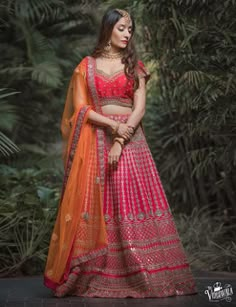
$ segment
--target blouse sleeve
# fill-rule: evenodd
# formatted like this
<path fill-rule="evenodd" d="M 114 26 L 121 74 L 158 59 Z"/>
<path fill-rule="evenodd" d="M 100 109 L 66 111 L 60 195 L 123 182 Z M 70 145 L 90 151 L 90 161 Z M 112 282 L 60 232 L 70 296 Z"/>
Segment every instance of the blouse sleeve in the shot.
<path fill-rule="evenodd" d="M 147 68 L 145 67 L 144 63 L 140 60 L 138 60 L 137 71 L 139 78 L 145 78 L 145 82 L 146 84 L 149 80 L 151 76 L 151 74 Z"/>

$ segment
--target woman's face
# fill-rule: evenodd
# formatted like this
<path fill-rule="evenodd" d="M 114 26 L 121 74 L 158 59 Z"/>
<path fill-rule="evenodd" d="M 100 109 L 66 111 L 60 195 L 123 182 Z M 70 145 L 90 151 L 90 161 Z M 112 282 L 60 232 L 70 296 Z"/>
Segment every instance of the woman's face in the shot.
<path fill-rule="evenodd" d="M 123 16 L 115 25 L 112 32 L 111 39 L 111 44 L 113 48 L 118 49 L 122 48 L 122 49 L 126 48 L 127 45 L 129 40 L 130 40 L 132 33 L 132 21 L 127 21 Z"/>

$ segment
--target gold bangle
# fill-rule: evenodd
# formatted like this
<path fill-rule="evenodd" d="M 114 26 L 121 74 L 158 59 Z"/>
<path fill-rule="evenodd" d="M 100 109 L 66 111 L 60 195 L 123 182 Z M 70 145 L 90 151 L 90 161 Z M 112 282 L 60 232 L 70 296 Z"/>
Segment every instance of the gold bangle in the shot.
<path fill-rule="evenodd" d="M 123 150 L 124 146 L 124 142 L 123 142 L 118 138 L 114 138 L 113 144 L 116 142 L 120 143 L 120 144 Z"/>
<path fill-rule="evenodd" d="M 120 137 L 116 137 L 112 140 L 115 141 L 117 141 L 115 140 L 120 141 L 121 138 L 123 140 L 122 144 L 124 144 L 124 138 Z"/>
<path fill-rule="evenodd" d="M 122 150 L 124 147 L 124 146 L 121 142 L 121 141 L 116 140 L 115 142 L 118 142 L 121 146 Z"/>

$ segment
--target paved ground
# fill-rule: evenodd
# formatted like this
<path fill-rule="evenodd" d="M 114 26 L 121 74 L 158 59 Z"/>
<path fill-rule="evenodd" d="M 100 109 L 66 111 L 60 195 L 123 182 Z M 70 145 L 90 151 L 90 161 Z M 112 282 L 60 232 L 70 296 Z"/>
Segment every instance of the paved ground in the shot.
<path fill-rule="evenodd" d="M 50 290 L 43 286 L 43 277 L 41 276 L 33 277 L 11 278 L 0 279 L 0 307 L 81 307 L 129 307 L 165 307 L 205 307 L 209 306 L 216 307 L 221 306 L 236 307 L 236 273 L 216 272 L 200 272 L 193 271 L 199 293 L 194 295 L 168 297 L 166 298 L 153 298 L 137 299 L 129 298 L 125 299 L 83 298 L 78 297 L 54 298 L 51 294 Z M 208 295 L 204 293 L 208 286 L 214 286 L 212 285 L 219 281 L 224 289 L 226 284 L 230 284 L 233 290 L 232 301 L 228 302 L 224 299 L 217 302 L 209 301 Z"/>

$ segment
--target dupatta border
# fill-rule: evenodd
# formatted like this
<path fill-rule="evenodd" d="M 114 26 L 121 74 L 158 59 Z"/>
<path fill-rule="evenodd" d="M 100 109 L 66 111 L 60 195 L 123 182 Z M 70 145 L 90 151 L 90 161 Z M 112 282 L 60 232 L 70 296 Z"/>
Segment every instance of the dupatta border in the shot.
<path fill-rule="evenodd" d="M 98 97 L 96 92 L 96 88 L 94 82 L 94 67 L 92 66 L 86 65 L 87 75 L 87 81 L 89 92 L 92 98 L 90 104 L 81 107 L 81 108 L 76 115 L 76 119 L 73 125 L 71 144 L 69 149 L 67 158 L 62 190 L 60 203 L 62 203 L 64 196 L 67 183 L 71 171 L 74 158 L 78 142 L 80 137 L 83 124 L 88 110 L 92 108 L 99 112 L 99 108 L 97 102 Z M 104 233 L 104 241 L 100 242 L 100 246 L 95 247 L 94 249 L 89 251 L 84 254 L 80 254 L 76 260 L 71 267 L 72 255 L 72 247 L 70 249 L 65 266 L 64 272 L 61 276 L 60 280 L 53 279 L 48 273 L 50 270 L 44 273 L 44 285 L 56 292 L 63 292 L 64 287 L 69 284 L 74 277 L 73 270 L 80 270 L 79 265 L 80 264 L 87 261 L 106 254 L 108 249 L 107 244 L 107 237 Z M 104 158 L 104 144 L 105 138 L 103 130 L 96 127 L 95 135 L 96 139 L 97 159 L 97 169 L 100 176 L 96 178 L 96 183 L 100 184 L 101 193 L 100 196 L 101 201 L 103 201 L 104 178 L 104 165 L 105 167 Z M 102 218 L 102 223 L 100 231 L 106 231 L 105 222 L 104 218 Z M 92 58 L 88 57 L 89 62 L 85 63 L 92 65 Z M 71 247 L 75 239 L 75 233 L 71 237 L 72 243 Z M 103 216 L 103 210 L 101 207 L 101 213 Z"/>
<path fill-rule="evenodd" d="M 87 111 L 90 109 L 90 106 L 86 105 L 87 106 L 83 106 L 77 115 L 75 128 L 73 132 L 73 135 L 71 144 L 68 155 L 68 159 L 67 159 L 65 171 L 63 183 L 61 197 L 61 201 L 62 201 L 66 185 L 67 181 L 68 181 L 69 175 L 71 168 L 72 164 L 76 149 L 77 143 L 78 143 L 81 132 L 81 128 Z"/>
<path fill-rule="evenodd" d="M 103 128 L 96 126 L 96 136 L 97 144 L 98 160 L 99 178 L 96 179 L 101 183 L 102 196 L 102 200 L 104 197 L 104 192 L 105 170 L 105 161 L 104 156 L 105 145 L 104 147 L 105 137 Z M 102 115 L 102 110 L 100 105 L 99 104 L 99 99 L 95 83 L 95 58 L 91 57 L 92 56 L 87 56 L 88 61 L 87 68 L 87 75 L 86 73 L 87 79 L 88 88 L 92 99 L 92 103 L 95 110 L 97 112 Z"/>

